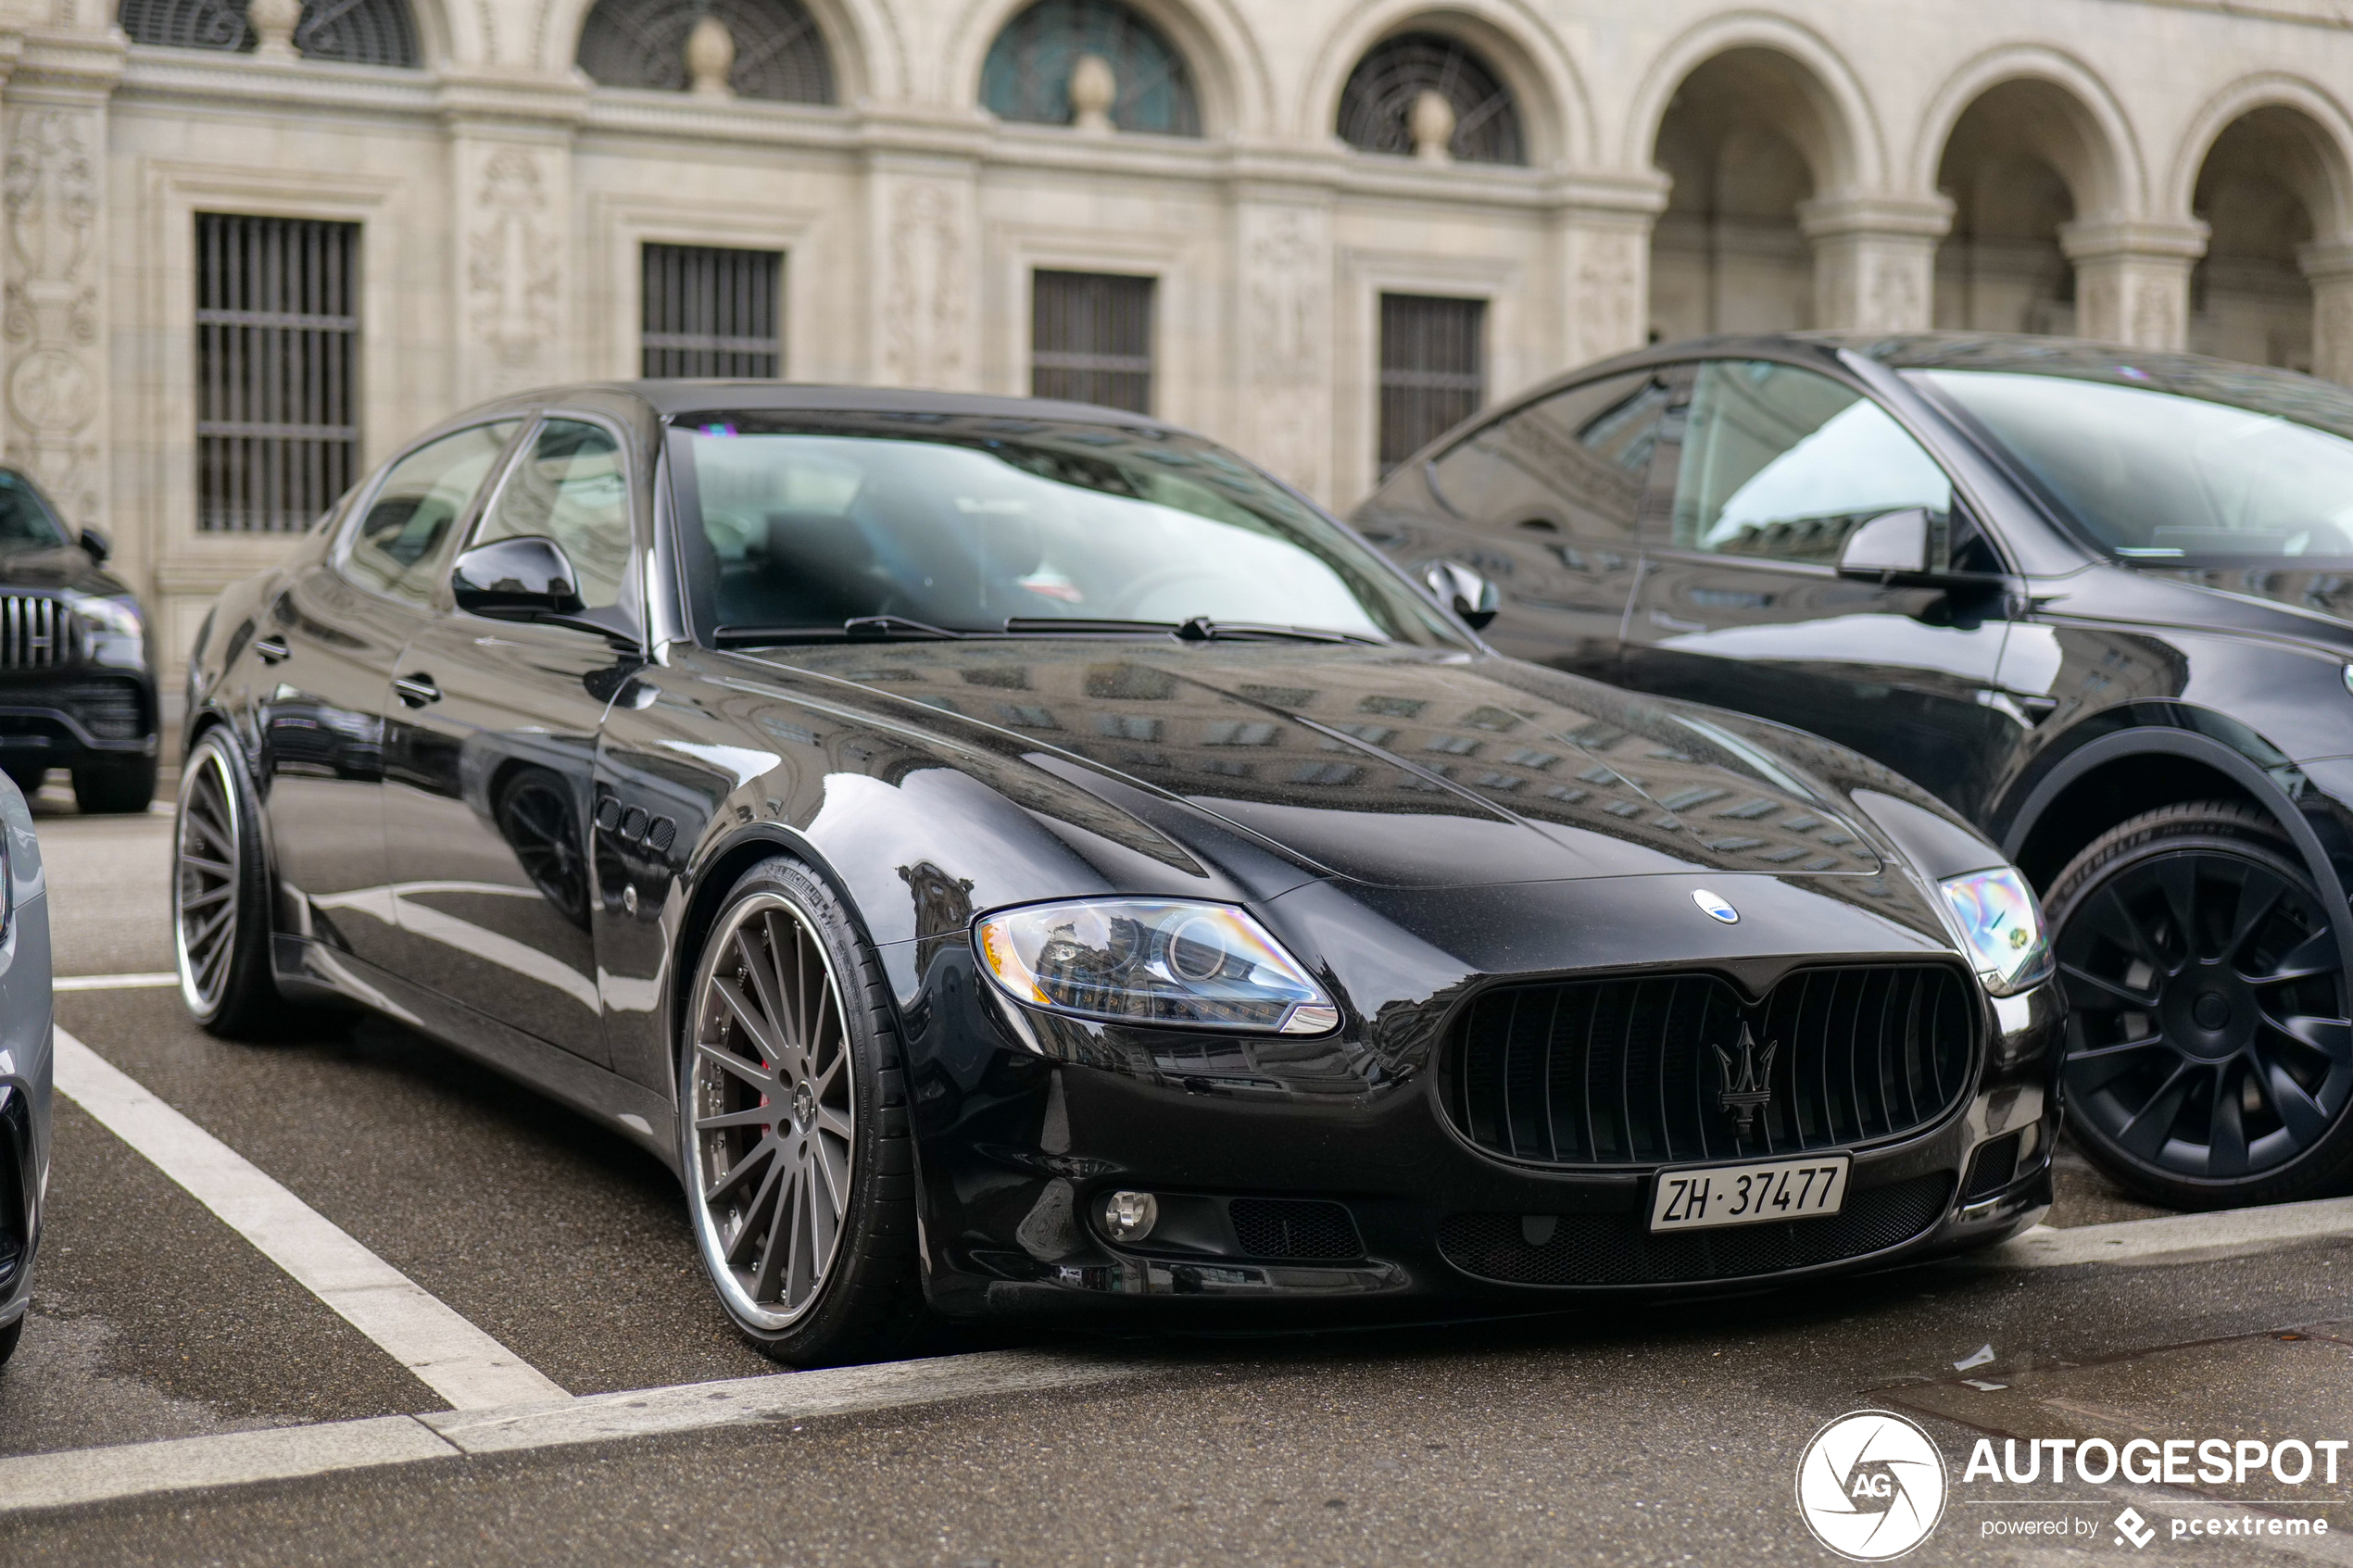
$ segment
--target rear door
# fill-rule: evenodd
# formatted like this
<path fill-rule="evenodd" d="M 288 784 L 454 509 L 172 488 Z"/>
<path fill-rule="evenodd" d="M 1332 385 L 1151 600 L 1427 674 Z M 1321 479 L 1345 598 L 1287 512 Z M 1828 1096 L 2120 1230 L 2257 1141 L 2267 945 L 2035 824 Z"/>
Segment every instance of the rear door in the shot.
<path fill-rule="evenodd" d="M 2008 598 L 1997 561 L 1941 467 L 1895 419 L 1856 387 L 1810 369 L 1763 359 L 1705 360 L 1687 373 L 1660 444 L 1658 481 L 1669 498 L 1646 522 L 1642 574 L 1629 622 L 1622 681 L 1643 689 L 1757 714 L 1822 734 L 1880 759 L 1969 813 L 1981 809 L 2019 719 L 2002 701 L 1995 678 L 2008 628 Z M 1930 511 L 1943 565 L 1973 570 L 1969 580 L 1941 587 L 1897 587 L 1840 578 L 1835 565 L 1850 533 L 1871 517 L 1915 506 Z"/>
<path fill-rule="evenodd" d="M 1434 559 L 1455 559 L 1495 582 L 1501 612 L 1482 634 L 1501 652 L 1601 678 L 1615 673 L 1621 624 L 1639 559 L 1638 517 L 1669 391 L 1659 373 L 1644 371 L 1587 383 L 1523 405 L 1464 439 L 1364 509 L 1359 522 L 1370 537 L 1416 575 Z M 1400 505 L 1407 486 L 1426 493 L 1429 504 Z"/>
<path fill-rule="evenodd" d="M 371 483 L 344 534 L 325 555 L 299 571 L 270 605 L 254 634 L 265 797 L 273 852 L 293 930 L 376 963 L 393 961 L 393 925 L 380 821 L 386 694 L 399 648 L 433 616 L 432 588 L 480 487 L 521 422 L 512 420 L 474 426 L 436 438 L 395 459 Z"/>

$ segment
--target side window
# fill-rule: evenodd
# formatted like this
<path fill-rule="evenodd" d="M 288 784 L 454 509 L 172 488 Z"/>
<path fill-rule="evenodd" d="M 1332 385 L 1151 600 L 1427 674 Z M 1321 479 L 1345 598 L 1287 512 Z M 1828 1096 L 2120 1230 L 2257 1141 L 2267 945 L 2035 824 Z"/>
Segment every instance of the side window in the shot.
<path fill-rule="evenodd" d="M 542 536 L 557 542 L 573 564 L 585 605 L 594 609 L 616 604 L 631 554 L 630 513 L 625 466 L 615 437 L 601 426 L 582 420 L 550 418 L 543 424 L 502 483 L 475 536 L 477 545 L 511 537 Z"/>
<path fill-rule="evenodd" d="M 1805 563 L 1835 564 L 1851 532 L 1875 516 L 1906 508 L 1926 508 L 1941 531 L 1949 521 L 1953 500 L 1950 480 L 1885 410 L 1839 383 L 1804 369 L 1766 361 L 1718 360 L 1703 363 L 1695 377 L 1671 510 L 1673 543 L 1683 549 Z"/>
<path fill-rule="evenodd" d="M 339 563 L 345 574 L 366 588 L 411 599 L 425 599 L 433 581 L 433 569 L 452 541 L 452 532 L 521 422 L 506 420 L 460 431 L 422 446 L 392 463 L 344 546 Z"/>
<path fill-rule="evenodd" d="M 1668 395 L 1664 380 L 1645 371 L 1573 388 L 1492 422 L 1432 462 L 1432 481 L 1443 502 L 1473 523 L 1490 531 L 1519 530 L 1567 535 L 1595 543 L 1633 545 L 1639 508 Z"/>

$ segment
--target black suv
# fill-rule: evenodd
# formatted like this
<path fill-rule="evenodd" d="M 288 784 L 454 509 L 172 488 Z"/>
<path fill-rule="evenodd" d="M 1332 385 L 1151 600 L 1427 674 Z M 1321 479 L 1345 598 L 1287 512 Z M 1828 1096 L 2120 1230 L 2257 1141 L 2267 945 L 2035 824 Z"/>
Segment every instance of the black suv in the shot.
<path fill-rule="evenodd" d="M 1473 615 L 1499 650 L 1629 686 L 1737 709 L 1831 737 L 1904 771 L 1980 823 L 2033 878 L 2049 909 L 2072 1008 L 2063 1084 L 2079 1140 L 2112 1173 L 2161 1202 L 2199 1207 L 2318 1196 L 2353 1179 L 2353 392 L 2303 376 L 2200 358 L 2055 339 L 1944 333 L 1879 337 L 1800 333 L 1663 345 L 1581 370 L 1480 416 L 1399 467 L 1354 516 L 1358 528 Z M 1750 832 L 1743 797 L 1667 802 L 1725 850 L 1787 854 L 1780 837 Z"/>
<path fill-rule="evenodd" d="M 102 569 L 109 546 L 96 529 L 71 533 L 30 478 L 0 467 L 0 767 L 31 796 L 53 767 L 70 769 L 77 803 L 88 813 L 145 810 L 155 791 L 158 753 L 157 685 L 145 615 L 128 586 Z"/>

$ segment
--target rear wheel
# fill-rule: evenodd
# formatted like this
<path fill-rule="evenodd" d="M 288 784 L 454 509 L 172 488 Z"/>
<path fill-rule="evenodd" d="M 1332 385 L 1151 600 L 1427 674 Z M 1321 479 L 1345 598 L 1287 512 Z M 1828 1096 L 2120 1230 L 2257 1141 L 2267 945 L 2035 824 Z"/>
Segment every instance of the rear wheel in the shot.
<path fill-rule="evenodd" d="M 922 1313 L 915 1249 L 915 1192 L 903 1070 L 890 1001 L 879 965 L 831 889 L 799 861 L 779 856 L 749 870 L 728 895 L 699 960 L 685 1023 L 680 1066 L 680 1147 L 697 1245 L 722 1304 L 741 1333 L 762 1352 L 792 1365 L 820 1365 L 857 1360 L 912 1327 Z"/>
<path fill-rule="evenodd" d="M 183 1001 L 195 1022 L 211 1033 L 229 1037 L 253 1036 L 272 1022 L 281 1005 L 269 963 L 268 880 L 258 833 L 258 805 L 243 766 L 223 733 L 216 728 L 202 736 L 185 762 L 177 803 L 173 909 L 176 958 Z"/>
<path fill-rule="evenodd" d="M 2353 1175 L 2353 1028 L 2347 979 L 2331 909 L 2274 823 L 2258 809 L 2219 800 L 2164 808 L 2126 821 L 2084 848 L 2053 883 L 2047 902 L 2070 1010 L 2063 1072 L 2072 1129 L 2088 1155 L 2127 1186 L 2173 1208 L 2209 1208 L 2303 1198 L 2342 1188 Z"/>
<path fill-rule="evenodd" d="M 154 758 L 143 758 L 129 761 L 85 764 L 72 769 L 72 781 L 77 806 L 83 814 L 121 814 L 145 811 L 154 799 L 158 767 Z"/>

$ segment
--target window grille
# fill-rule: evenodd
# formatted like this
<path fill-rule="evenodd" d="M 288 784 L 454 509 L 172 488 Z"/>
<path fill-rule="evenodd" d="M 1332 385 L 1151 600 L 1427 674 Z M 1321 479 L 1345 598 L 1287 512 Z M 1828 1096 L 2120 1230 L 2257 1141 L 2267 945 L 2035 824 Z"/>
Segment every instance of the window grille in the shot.
<path fill-rule="evenodd" d="M 837 91 L 830 54 L 819 24 L 802 0 L 598 0 L 584 24 L 577 54 L 579 68 L 601 85 L 684 92 L 689 84 L 685 54 L 688 34 L 701 16 L 711 15 L 725 24 L 736 47 L 728 82 L 738 97 L 815 104 L 834 104 Z"/>
<path fill-rule="evenodd" d="M 294 47 L 305 57 L 412 69 L 421 62 L 416 29 L 405 0 L 306 0 L 293 37 Z M 139 44 L 244 52 L 254 50 L 258 38 L 247 23 L 242 0 L 121 0 L 118 19 L 129 39 Z"/>
<path fill-rule="evenodd" d="M 1067 125 L 1075 119 L 1068 92 L 1073 65 L 1083 55 L 1101 56 L 1113 69 L 1115 94 L 1108 115 L 1119 131 L 1192 136 L 1202 134 L 1198 107 L 1185 56 L 1147 19 L 1115 0 L 1041 0 L 1013 19 L 997 36 L 984 63 L 981 91 L 982 105 L 1002 119 Z"/>
<path fill-rule="evenodd" d="M 358 224 L 198 213 L 196 222 L 197 525 L 202 532 L 296 533 L 309 525 L 355 481 L 357 465 Z"/>
<path fill-rule="evenodd" d="M 648 244 L 643 247 L 643 280 L 641 374 L 648 378 L 708 377 L 769 379 L 781 372 L 780 284 L 784 258 L 780 252 Z"/>
<path fill-rule="evenodd" d="M 1415 151 L 1409 120 L 1414 103 L 1424 89 L 1438 91 L 1454 110 L 1455 125 L 1448 150 L 1456 160 L 1523 165 L 1528 159 L 1514 95 L 1479 56 L 1451 37 L 1433 33 L 1410 33 L 1390 39 L 1370 51 L 1353 69 L 1341 95 L 1337 130 L 1344 141 L 1365 152 L 1405 155 Z"/>
<path fill-rule="evenodd" d="M 1385 295 L 1380 298 L 1379 464 L 1382 475 L 1451 427 L 1477 411 L 1484 400 L 1484 300 Z"/>
<path fill-rule="evenodd" d="M 1089 403 L 1149 413 L 1151 389 L 1151 326 L 1155 280 L 1151 278 L 1039 270 L 1033 275 L 1033 395 Z"/>

